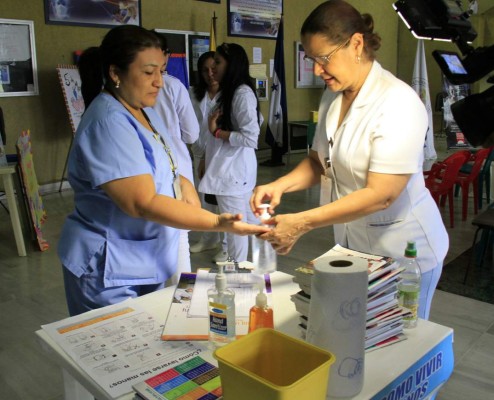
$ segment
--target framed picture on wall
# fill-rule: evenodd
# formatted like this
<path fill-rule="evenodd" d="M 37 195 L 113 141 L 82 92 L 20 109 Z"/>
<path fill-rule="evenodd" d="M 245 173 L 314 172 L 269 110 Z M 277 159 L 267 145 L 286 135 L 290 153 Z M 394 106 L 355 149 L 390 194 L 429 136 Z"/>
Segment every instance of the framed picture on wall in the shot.
<path fill-rule="evenodd" d="M 220 4 L 221 2 L 221 0 L 197 0 L 199 1 L 208 2 Z"/>
<path fill-rule="evenodd" d="M 227 8 L 228 30 L 228 35 L 233 36 L 252 37 L 270 39 L 276 40 L 279 25 L 283 9 L 283 0 L 271 0 L 268 2 L 265 0 L 228 0 Z"/>
<path fill-rule="evenodd" d="M 45 20 L 46 24 L 80 25 L 100 27 L 102 26 L 111 27 L 121 25 L 141 25 L 141 0 L 96 1 L 82 0 L 44 0 L 45 16 Z"/>
<path fill-rule="evenodd" d="M 6 19 L 0 19 L 0 97 L 15 96 L 30 96 L 39 94 L 36 58 L 34 30 L 34 25 L 33 21 Z"/>
<path fill-rule="evenodd" d="M 302 42 L 295 42 L 295 61 L 296 65 L 295 72 L 295 88 L 315 88 L 324 87 L 325 83 L 319 76 L 314 75 L 313 70 L 313 62 L 310 60 L 304 60 L 305 52 L 301 43 Z"/>

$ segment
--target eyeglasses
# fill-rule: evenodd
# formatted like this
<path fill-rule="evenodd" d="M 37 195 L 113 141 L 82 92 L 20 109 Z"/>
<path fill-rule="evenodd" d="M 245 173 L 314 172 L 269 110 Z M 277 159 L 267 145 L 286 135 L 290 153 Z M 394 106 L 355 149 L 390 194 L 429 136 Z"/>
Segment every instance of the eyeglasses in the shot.
<path fill-rule="evenodd" d="M 325 56 L 315 56 L 313 57 L 306 55 L 302 58 L 306 61 L 309 60 L 322 66 L 324 66 L 328 64 L 337 51 L 344 47 L 350 42 L 351 38 L 351 36 L 349 39 L 339 45 L 327 55 Z"/>

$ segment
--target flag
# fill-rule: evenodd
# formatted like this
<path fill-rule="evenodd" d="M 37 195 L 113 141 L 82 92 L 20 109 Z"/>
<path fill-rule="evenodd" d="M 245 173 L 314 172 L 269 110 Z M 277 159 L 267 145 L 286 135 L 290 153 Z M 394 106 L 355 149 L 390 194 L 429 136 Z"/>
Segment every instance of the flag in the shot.
<path fill-rule="evenodd" d="M 419 39 L 418 41 L 415 61 L 412 82 L 412 87 L 417 93 L 426 107 L 428 118 L 428 129 L 426 135 L 424 150 L 424 159 L 429 160 L 436 159 L 437 155 L 434 146 L 434 136 L 431 104 L 426 63 L 425 53 L 423 40 Z"/>
<path fill-rule="evenodd" d="M 189 88 L 189 83 L 187 71 L 187 62 L 185 53 L 171 53 L 169 59 L 168 58 L 167 71 L 168 74 L 175 77 L 181 81 L 188 90 Z"/>
<path fill-rule="evenodd" d="M 270 104 L 269 111 L 268 124 L 266 134 L 266 143 L 273 147 L 280 147 L 284 154 L 288 149 L 288 133 L 287 110 L 286 94 L 285 73 L 284 58 L 283 35 L 283 19 L 281 16 L 275 48 L 273 75 L 273 82 L 271 88 Z"/>
<path fill-rule="evenodd" d="M 209 47 L 209 51 L 216 51 L 217 46 L 216 43 L 216 31 L 215 33 L 216 17 L 214 12 L 212 19 L 211 18 L 210 34 Z"/>

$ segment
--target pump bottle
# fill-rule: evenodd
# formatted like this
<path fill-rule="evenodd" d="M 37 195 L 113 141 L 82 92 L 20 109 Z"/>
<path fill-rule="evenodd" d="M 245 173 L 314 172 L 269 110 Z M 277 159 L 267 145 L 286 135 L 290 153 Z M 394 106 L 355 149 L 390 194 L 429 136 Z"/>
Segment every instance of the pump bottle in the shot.
<path fill-rule="evenodd" d="M 263 287 L 262 283 L 259 287 L 259 292 L 256 297 L 256 304 L 251 307 L 249 314 L 249 327 L 248 331 L 249 333 L 259 328 L 274 328 L 273 315 L 273 309 L 267 305 L 267 295 L 263 291 Z"/>
<path fill-rule="evenodd" d="M 263 274 L 274 272 L 277 268 L 276 253 L 269 242 L 261 239 L 254 236 L 252 244 L 252 253 L 254 268 L 254 273 Z M 268 211 L 270 204 L 261 204 L 259 207 L 261 214 L 259 218 L 262 225 L 270 226 L 264 223 L 271 218 L 271 216 Z"/>
<path fill-rule="evenodd" d="M 408 309 L 411 311 L 411 315 L 403 318 L 404 328 L 413 328 L 417 326 L 418 318 L 418 313 L 420 293 L 421 276 L 421 272 L 416 260 L 417 252 L 415 242 L 409 241 L 405 250 L 405 257 L 402 264 L 406 269 L 401 274 L 401 280 L 398 284 L 398 297 L 399 305 Z"/>
<path fill-rule="evenodd" d="M 210 345 L 214 348 L 223 346 L 235 340 L 236 336 L 235 305 L 235 292 L 227 287 L 227 280 L 223 270 L 224 265 L 219 265 L 219 270 L 215 278 L 215 286 L 208 289 L 209 317 L 209 339 Z"/>

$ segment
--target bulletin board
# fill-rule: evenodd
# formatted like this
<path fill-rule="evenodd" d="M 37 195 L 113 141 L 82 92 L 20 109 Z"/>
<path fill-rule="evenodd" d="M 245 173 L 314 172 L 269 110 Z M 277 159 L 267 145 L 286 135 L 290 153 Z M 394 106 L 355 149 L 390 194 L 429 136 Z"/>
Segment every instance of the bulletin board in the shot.
<path fill-rule="evenodd" d="M 81 81 L 78 69 L 75 65 L 57 65 L 57 71 L 64 98 L 65 103 L 69 118 L 73 134 L 75 134 L 85 108 L 81 90 Z"/>
<path fill-rule="evenodd" d="M 47 216 L 39 189 L 34 167 L 33 156 L 31 147 L 30 132 L 28 130 L 22 132 L 16 144 L 21 174 L 21 179 L 25 197 L 27 202 L 28 210 L 31 222 L 33 226 L 40 251 L 48 250 L 49 244 L 43 237 L 42 227 L 45 221 Z"/>
<path fill-rule="evenodd" d="M 296 65 L 295 78 L 295 88 L 322 88 L 325 84 L 323 80 L 318 76 L 314 75 L 313 70 L 313 62 L 309 60 L 304 60 L 305 52 L 301 43 L 302 42 L 295 42 L 295 61 Z"/>
<path fill-rule="evenodd" d="M 194 86 L 198 81 L 197 61 L 202 53 L 209 51 L 209 42 L 210 32 L 204 32 L 182 31 L 173 30 L 156 29 L 156 31 L 162 34 L 166 37 L 168 47 L 172 54 L 173 57 L 174 53 L 178 55 L 183 54 L 185 55 L 187 71 L 186 72 L 190 86 Z"/>
<path fill-rule="evenodd" d="M 34 25 L 33 21 L 18 20 L 10 19 L 0 19 L 0 97 L 15 96 L 30 96 L 39 95 L 34 32 Z"/>

